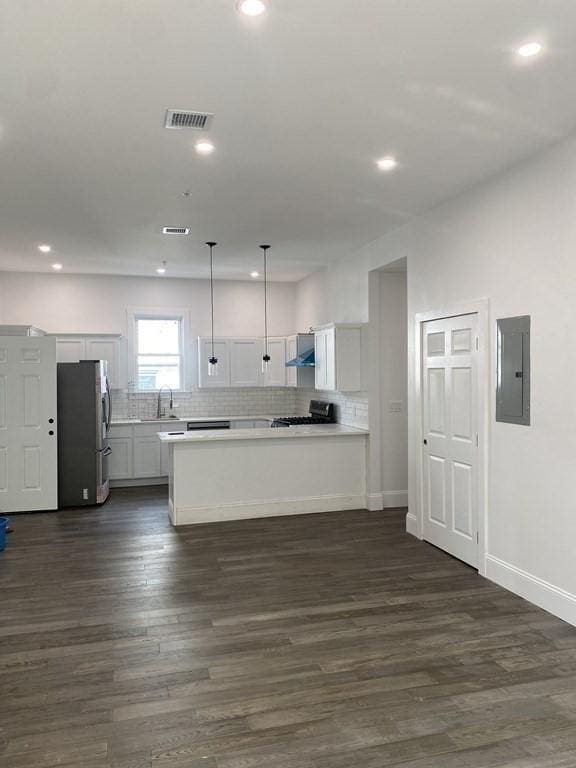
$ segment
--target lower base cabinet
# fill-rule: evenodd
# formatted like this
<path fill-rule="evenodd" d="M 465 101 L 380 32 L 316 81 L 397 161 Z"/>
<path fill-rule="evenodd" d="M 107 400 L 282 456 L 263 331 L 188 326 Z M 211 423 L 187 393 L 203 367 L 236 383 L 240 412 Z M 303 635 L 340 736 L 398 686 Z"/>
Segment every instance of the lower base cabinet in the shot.
<path fill-rule="evenodd" d="M 133 478 L 133 438 L 131 434 L 130 436 L 113 436 L 109 438 L 109 444 L 112 451 L 109 460 L 109 476 L 110 480 L 121 480 Z"/>
<path fill-rule="evenodd" d="M 161 453 L 160 449 L 161 445 L 157 435 L 149 436 L 137 436 L 135 433 L 134 440 L 134 469 L 133 476 L 136 478 L 148 478 L 159 477 L 162 475 L 161 468 Z"/>
<path fill-rule="evenodd" d="M 169 473 L 169 444 L 159 442 L 157 432 L 176 430 L 186 430 L 186 425 L 179 422 L 169 421 L 150 424 L 141 423 L 112 425 L 109 440 L 112 451 L 109 462 L 109 476 L 111 481 L 118 481 L 118 485 L 146 485 L 137 481 L 149 480 L 156 484 L 167 480 Z M 230 426 L 235 429 L 269 428 L 270 422 L 263 419 L 233 420 Z"/>
<path fill-rule="evenodd" d="M 134 481 L 147 479 L 157 481 L 168 477 L 169 469 L 169 459 L 168 446 L 160 443 L 156 433 L 174 428 L 174 421 L 165 423 L 125 425 L 112 425 L 109 440 L 109 444 L 112 450 L 109 466 L 110 472 L 109 476 L 111 481 Z"/>

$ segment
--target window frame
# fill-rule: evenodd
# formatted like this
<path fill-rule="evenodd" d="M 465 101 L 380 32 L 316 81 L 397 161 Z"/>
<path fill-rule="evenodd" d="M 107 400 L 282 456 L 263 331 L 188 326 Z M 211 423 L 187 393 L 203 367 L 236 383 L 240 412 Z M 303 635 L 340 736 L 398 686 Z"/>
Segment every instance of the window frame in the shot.
<path fill-rule="evenodd" d="M 173 392 L 184 392 L 188 390 L 190 381 L 189 326 L 189 310 L 164 307 L 143 307 L 141 308 L 129 308 L 128 313 L 128 323 L 130 351 L 130 379 L 133 386 L 133 391 L 137 393 L 157 393 L 159 389 L 140 389 L 138 385 L 139 378 L 138 351 L 138 320 L 177 320 L 180 326 L 179 341 L 180 375 L 180 387 Z"/>

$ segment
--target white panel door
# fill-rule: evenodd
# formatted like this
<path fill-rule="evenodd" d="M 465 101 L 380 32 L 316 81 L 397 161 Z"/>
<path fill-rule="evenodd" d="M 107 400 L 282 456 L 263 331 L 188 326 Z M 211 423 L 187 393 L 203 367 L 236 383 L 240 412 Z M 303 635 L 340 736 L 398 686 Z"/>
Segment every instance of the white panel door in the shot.
<path fill-rule="evenodd" d="M 230 339 L 230 355 L 231 387 L 255 387 L 263 385 L 262 364 L 262 360 L 263 352 L 261 339 Z"/>
<path fill-rule="evenodd" d="M 285 365 L 286 361 L 286 338 L 272 338 L 268 340 L 268 351 L 271 359 L 268 372 L 263 378 L 263 382 L 265 386 L 276 387 L 285 387 L 287 379 L 286 371 L 288 370 Z M 260 359 L 260 370 L 261 368 L 261 359 L 264 353 L 264 340 L 262 344 Z"/>
<path fill-rule="evenodd" d="M 478 564 L 478 414 L 477 315 L 471 314 L 424 323 L 422 344 L 423 414 L 423 488 L 424 510 L 423 531 L 424 539 L 476 568 Z"/>
<path fill-rule="evenodd" d="M 57 508 L 57 450 L 56 339 L 48 337 L 0 337 L 0 512 L 7 513 L 21 511 L 52 510 Z"/>
<path fill-rule="evenodd" d="M 85 337 L 58 337 L 56 341 L 56 350 L 57 362 L 77 362 L 82 359 L 87 359 Z"/>
<path fill-rule="evenodd" d="M 218 361 L 217 376 L 209 376 L 209 360 L 212 356 L 212 344 L 210 339 L 206 338 L 198 338 L 199 352 L 198 356 L 199 376 L 199 388 L 213 388 L 230 387 L 230 357 L 229 342 L 226 340 L 215 340 L 214 345 L 214 353 Z"/>

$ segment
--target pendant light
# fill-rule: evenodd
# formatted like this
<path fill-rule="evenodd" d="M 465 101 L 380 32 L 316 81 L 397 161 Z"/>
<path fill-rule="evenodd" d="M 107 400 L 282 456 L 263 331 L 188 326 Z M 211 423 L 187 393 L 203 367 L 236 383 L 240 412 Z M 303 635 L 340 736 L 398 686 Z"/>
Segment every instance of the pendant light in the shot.
<path fill-rule="evenodd" d="M 260 247 L 263 252 L 263 266 L 264 288 L 264 354 L 262 360 L 262 372 L 265 376 L 269 373 L 271 360 L 268 348 L 268 329 L 267 306 L 267 252 L 270 248 L 270 245 L 261 245 Z"/>
<path fill-rule="evenodd" d="M 205 244 L 210 248 L 210 290 L 211 312 L 211 356 L 208 362 L 208 375 L 215 378 L 218 374 L 218 359 L 215 355 L 214 334 L 214 301 L 213 278 L 213 248 L 218 244 L 215 242 L 206 242 Z"/>

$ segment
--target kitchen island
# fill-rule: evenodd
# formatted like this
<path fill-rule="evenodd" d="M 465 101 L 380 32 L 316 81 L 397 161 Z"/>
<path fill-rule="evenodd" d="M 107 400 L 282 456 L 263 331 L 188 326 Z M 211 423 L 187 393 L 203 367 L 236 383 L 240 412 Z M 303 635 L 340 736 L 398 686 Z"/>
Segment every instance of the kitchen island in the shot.
<path fill-rule="evenodd" d="M 367 431 L 335 424 L 273 429 L 228 430 L 157 433 L 161 442 L 169 446 L 169 513 L 172 524 L 177 526 L 228 520 L 364 508 L 366 504 Z"/>

